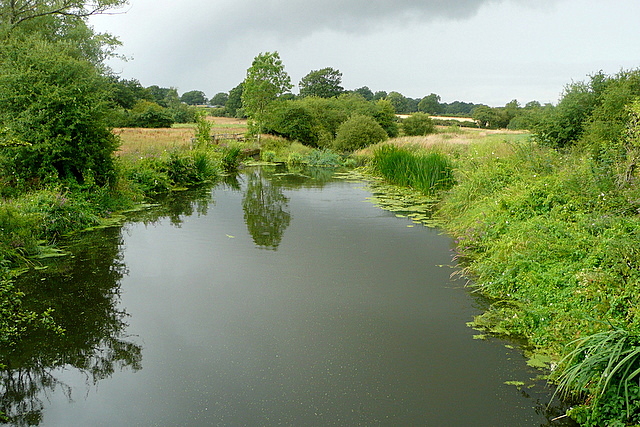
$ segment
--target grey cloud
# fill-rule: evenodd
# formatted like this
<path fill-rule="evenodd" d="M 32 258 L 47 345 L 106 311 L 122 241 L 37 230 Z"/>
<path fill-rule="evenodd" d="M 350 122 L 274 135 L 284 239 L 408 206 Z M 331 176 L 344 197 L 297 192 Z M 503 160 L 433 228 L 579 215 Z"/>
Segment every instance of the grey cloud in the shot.
<path fill-rule="evenodd" d="M 475 15 L 482 6 L 496 0 L 324 0 L 320 1 L 298 0 L 235 0 L 233 4 L 233 13 L 226 14 L 224 8 L 211 8 L 211 17 L 214 22 L 229 29 L 241 27 L 244 31 L 257 32 L 265 32 L 282 36 L 306 36 L 318 31 L 328 30 L 344 32 L 373 32 L 382 25 L 404 23 L 422 22 L 438 19 L 464 19 Z"/>

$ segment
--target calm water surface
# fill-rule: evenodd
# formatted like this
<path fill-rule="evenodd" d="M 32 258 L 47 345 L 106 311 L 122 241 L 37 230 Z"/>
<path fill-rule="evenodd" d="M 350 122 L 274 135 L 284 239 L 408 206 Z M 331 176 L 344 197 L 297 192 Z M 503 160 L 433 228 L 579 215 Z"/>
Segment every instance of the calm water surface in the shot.
<path fill-rule="evenodd" d="M 439 231 L 416 225 L 378 208 L 365 199 L 371 195 L 363 184 L 317 176 L 284 175 L 252 169 L 211 189 L 203 189 L 165 200 L 161 206 L 139 214 L 123 227 L 92 232 L 71 246 L 74 256 L 55 262 L 46 270 L 26 275 L 20 280 L 29 297 L 44 300 L 41 306 L 52 306 L 67 329 L 66 337 L 28 337 L 9 358 L 9 368 L 3 374 L 2 404 L 18 424 L 52 426 L 187 426 L 334 425 L 521 426 L 568 425 L 550 421 L 559 411 L 546 408 L 551 392 L 543 383 L 529 380 L 539 373 L 527 367 L 520 351 L 497 339 L 473 340 L 474 331 L 466 326 L 484 303 L 451 278 L 452 241 Z M 524 381 L 522 391 L 504 381 Z"/>

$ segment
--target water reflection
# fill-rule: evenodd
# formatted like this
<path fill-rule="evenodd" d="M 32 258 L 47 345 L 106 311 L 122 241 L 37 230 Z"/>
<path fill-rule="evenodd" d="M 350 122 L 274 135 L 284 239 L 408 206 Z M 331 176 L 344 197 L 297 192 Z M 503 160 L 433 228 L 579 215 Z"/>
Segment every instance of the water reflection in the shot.
<path fill-rule="evenodd" d="M 24 302 L 26 308 L 40 313 L 52 307 L 54 321 L 66 331 L 61 335 L 46 331 L 36 331 L 22 336 L 17 342 L 0 346 L 0 409 L 5 415 L 0 421 L 13 426 L 37 426 L 43 421 L 44 397 L 59 391 L 71 400 L 72 388 L 57 378 L 61 370 L 75 369 L 85 377 L 87 385 L 95 385 L 118 371 L 127 369 L 133 372 L 142 369 L 142 346 L 136 342 L 138 338 L 127 335 L 127 312 L 119 307 L 121 293 L 120 282 L 127 272 L 122 253 L 122 228 L 114 227 L 82 234 L 66 243 L 70 255 L 63 258 L 44 262 L 38 268 L 23 274 L 16 281 L 16 286 L 25 293 Z M 180 227 L 185 217 L 193 215 L 206 215 L 209 207 L 213 206 L 212 193 L 209 187 L 159 197 L 157 207 L 132 214 L 136 221 L 153 224 L 166 217 L 174 227 Z"/>
<path fill-rule="evenodd" d="M 74 368 L 82 372 L 91 384 L 111 376 L 118 369 L 128 368 L 134 371 L 141 369 L 142 348 L 126 335 L 126 313 L 118 308 L 120 293 L 119 281 L 126 272 L 119 247 L 121 241 L 119 228 L 112 228 L 98 231 L 87 236 L 83 241 L 73 245 L 73 255 L 60 262 L 50 263 L 45 271 L 31 271 L 18 278 L 17 285 L 25 294 L 25 305 L 36 312 L 54 308 L 53 316 L 57 324 L 65 329 L 63 336 L 43 330 L 24 335 L 16 342 L 0 348 L 0 365 L 4 366 L 0 374 L 0 408 L 6 415 L 10 423 L 17 426 L 38 425 L 42 419 L 43 404 L 40 395 L 60 389 L 69 397 L 71 389 L 56 378 L 55 370 L 61 368 Z"/>
<path fill-rule="evenodd" d="M 247 174 L 247 184 L 242 204 L 246 226 L 255 244 L 260 247 L 275 250 L 280 243 L 284 232 L 289 225 L 291 220 L 288 204 L 289 199 L 283 194 L 280 188 L 262 177 L 259 171 L 252 171 Z"/>

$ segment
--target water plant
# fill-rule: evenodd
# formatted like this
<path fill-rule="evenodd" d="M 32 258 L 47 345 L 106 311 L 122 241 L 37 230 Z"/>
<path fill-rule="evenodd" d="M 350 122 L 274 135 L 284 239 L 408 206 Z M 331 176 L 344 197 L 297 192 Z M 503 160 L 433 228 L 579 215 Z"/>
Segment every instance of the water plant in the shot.
<path fill-rule="evenodd" d="M 379 174 L 393 184 L 411 187 L 426 194 L 432 194 L 439 190 L 450 188 L 454 184 L 453 173 L 453 165 L 451 159 L 444 154 L 437 151 L 419 151 L 398 147 L 394 145 L 381 145 L 374 153 L 371 165 L 375 172 Z"/>
<path fill-rule="evenodd" d="M 570 398 L 577 393 L 588 394 L 589 398 L 586 403 L 571 410 L 570 415 L 584 425 L 591 426 L 600 425 L 604 421 L 608 425 L 637 425 L 640 421 L 640 335 L 619 328 L 612 329 L 596 333 L 576 340 L 571 343 L 574 347 L 562 360 L 552 376 L 558 383 L 557 394 L 564 398 Z"/>

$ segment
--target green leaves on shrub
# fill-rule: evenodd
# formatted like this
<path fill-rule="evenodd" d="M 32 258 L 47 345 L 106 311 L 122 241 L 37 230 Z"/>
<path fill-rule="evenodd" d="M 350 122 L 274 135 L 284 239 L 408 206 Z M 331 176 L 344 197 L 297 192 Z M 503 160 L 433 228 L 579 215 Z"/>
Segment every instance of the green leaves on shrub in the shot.
<path fill-rule="evenodd" d="M 372 117 L 363 115 L 355 114 L 339 126 L 334 145 L 335 149 L 346 151 L 353 151 L 386 140 L 388 136 L 384 129 Z"/>
<path fill-rule="evenodd" d="M 405 135 L 410 136 L 421 136 L 433 133 L 436 131 L 434 122 L 427 114 L 423 113 L 415 113 L 410 116 L 406 118 L 402 121 L 402 128 Z"/>

